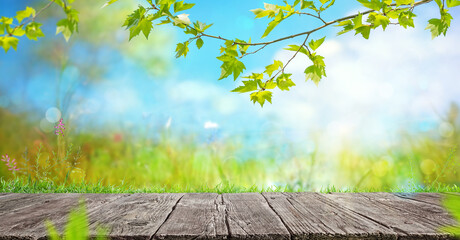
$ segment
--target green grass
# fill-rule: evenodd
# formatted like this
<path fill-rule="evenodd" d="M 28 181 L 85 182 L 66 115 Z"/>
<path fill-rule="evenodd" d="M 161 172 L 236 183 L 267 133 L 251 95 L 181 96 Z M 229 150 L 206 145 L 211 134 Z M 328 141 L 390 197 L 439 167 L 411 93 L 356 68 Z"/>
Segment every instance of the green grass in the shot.
<path fill-rule="evenodd" d="M 304 192 L 308 190 L 300 188 L 295 189 L 289 186 L 265 187 L 252 186 L 247 188 L 229 184 L 220 184 L 211 187 L 206 185 L 199 187 L 185 187 L 181 186 L 165 187 L 147 187 L 139 188 L 124 184 L 118 185 L 104 185 L 100 182 L 96 183 L 89 183 L 83 182 L 79 183 L 57 184 L 47 181 L 29 181 L 18 178 L 14 180 L 8 180 L 0 179 L 0 192 L 23 193 L 177 193 L 202 192 L 225 193 L 260 192 Z M 339 188 L 332 186 L 321 188 L 318 192 L 326 193 L 331 192 L 460 192 L 460 187 L 456 185 L 446 185 L 440 184 L 434 187 L 426 187 L 408 188 L 400 187 L 389 189 L 365 188 Z"/>
<path fill-rule="evenodd" d="M 414 134 L 402 133 L 397 140 L 386 146 L 379 146 L 372 149 L 359 147 L 359 143 L 345 141 L 333 154 L 329 153 L 328 143 L 313 142 L 314 148 L 307 151 L 304 143 L 293 143 L 288 139 L 269 133 L 261 133 L 266 140 L 250 146 L 246 144 L 244 138 L 219 139 L 208 142 L 192 135 L 184 135 L 169 129 L 147 129 L 138 133 L 109 126 L 104 134 L 87 131 L 72 131 L 72 122 L 67 122 L 65 138 L 51 133 L 43 133 L 25 116 L 14 114 L 0 107 L 0 155 L 7 154 L 17 162 L 21 171 L 13 174 L 4 163 L 0 161 L 0 192 L 87 192 L 110 193 L 147 192 L 257 192 L 265 191 L 368 192 L 434 192 L 457 191 L 460 184 L 460 151 L 455 150 L 460 142 L 460 120 L 456 114 L 446 118 L 453 130 L 449 136 L 440 136 L 436 129 L 427 132 Z M 153 139 L 146 136 L 149 131 L 160 135 Z M 251 152 L 248 157 L 241 152 Z"/>

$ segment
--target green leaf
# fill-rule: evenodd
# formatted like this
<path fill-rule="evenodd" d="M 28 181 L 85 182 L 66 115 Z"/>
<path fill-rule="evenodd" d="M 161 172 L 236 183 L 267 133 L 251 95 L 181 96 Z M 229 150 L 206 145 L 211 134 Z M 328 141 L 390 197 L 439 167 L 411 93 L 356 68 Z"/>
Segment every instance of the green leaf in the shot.
<path fill-rule="evenodd" d="M 313 1 L 308 1 L 302 0 L 301 7 L 301 9 L 310 8 L 315 8 L 314 3 Z"/>
<path fill-rule="evenodd" d="M 196 41 L 197 48 L 200 49 L 201 49 L 202 45 L 203 47 L 204 41 L 200 38 L 199 37 Z"/>
<path fill-rule="evenodd" d="M 255 92 L 250 95 L 251 102 L 252 100 L 254 104 L 257 102 L 263 107 L 263 106 L 266 100 L 267 101 L 271 103 L 272 97 L 272 92 L 268 91 L 258 91 L 260 92 Z"/>
<path fill-rule="evenodd" d="M 321 8 L 320 6 L 320 11 L 323 11 L 327 9 L 332 6 L 335 2 L 335 0 L 320 0 L 320 1 L 322 4 Z M 326 3 L 329 2 L 329 4 L 324 7 L 325 2 Z"/>
<path fill-rule="evenodd" d="M 453 7 L 460 6 L 460 0 L 447 0 L 446 5 L 447 3 L 447 7 L 450 7 L 448 8 Z"/>
<path fill-rule="evenodd" d="M 310 48 L 314 51 L 321 46 L 325 39 L 325 37 L 322 38 L 317 40 L 311 40 L 309 43 Z"/>
<path fill-rule="evenodd" d="M 176 47 L 176 58 L 179 58 L 180 56 L 184 56 L 184 58 L 185 58 L 189 50 L 188 46 L 189 42 L 187 41 L 183 43 L 178 43 Z"/>
<path fill-rule="evenodd" d="M 114 3 L 118 1 L 119 0 L 110 0 L 104 4 L 101 8 L 103 8 Z"/>
<path fill-rule="evenodd" d="M 243 93 L 257 90 L 258 89 L 258 85 L 256 80 L 250 80 L 246 81 L 243 81 L 244 86 L 240 86 L 231 91 L 232 92 L 236 92 Z"/>
<path fill-rule="evenodd" d="M 45 36 L 40 28 L 42 24 L 41 23 L 33 22 L 29 24 L 25 27 L 26 36 L 30 39 L 33 40 L 37 40 L 37 38 Z"/>
<path fill-rule="evenodd" d="M 22 27 L 20 28 L 15 28 L 13 32 L 12 30 L 11 33 L 13 36 L 22 36 L 26 33 L 24 29 Z"/>
<path fill-rule="evenodd" d="M 88 226 L 89 226 L 87 217 L 85 207 L 83 202 L 81 202 L 79 208 L 70 212 L 68 222 L 65 228 L 65 239 L 82 240 L 87 239 L 89 232 Z"/>
<path fill-rule="evenodd" d="M 323 66 L 312 65 L 308 67 L 307 67 L 304 72 L 306 75 L 306 81 L 311 80 L 317 85 L 319 85 L 318 84 L 322 78 L 322 76 L 326 76 L 325 69 L 325 67 Z"/>
<path fill-rule="evenodd" d="M 138 28 L 141 30 L 146 38 L 147 40 L 152 28 L 152 22 L 144 18 L 139 23 L 137 27 Z M 131 35 L 130 38 L 131 40 Z"/>
<path fill-rule="evenodd" d="M 380 27 L 381 25 L 384 31 L 390 22 L 389 18 L 386 16 L 379 14 L 375 13 L 371 13 L 368 18 L 368 22 L 372 23 L 374 28 Z"/>
<path fill-rule="evenodd" d="M 214 24 L 210 24 L 208 25 L 204 23 L 197 21 L 194 23 L 193 24 L 195 29 L 199 32 L 203 32 L 207 29 L 213 25 Z"/>
<path fill-rule="evenodd" d="M 17 45 L 19 41 L 19 39 L 14 37 L 6 36 L 4 36 L 0 37 L 0 46 L 2 46 L 7 53 L 11 46 L 15 50 L 17 50 Z"/>
<path fill-rule="evenodd" d="M 67 41 L 68 41 L 73 32 L 73 24 L 67 19 L 62 19 L 57 22 L 56 35 L 60 33 L 62 33 L 62 34 L 66 40 Z"/>
<path fill-rule="evenodd" d="M 264 91 L 266 89 L 273 89 L 277 86 L 276 82 L 272 81 L 274 80 L 270 80 L 266 82 L 263 87 Z"/>
<path fill-rule="evenodd" d="M 193 7 L 196 4 L 190 3 L 184 3 L 184 1 L 179 1 L 181 2 L 175 2 L 174 5 L 174 12 L 177 12 L 175 13 L 182 11 L 187 10 Z"/>
<path fill-rule="evenodd" d="M 123 25 L 121 26 L 126 26 L 126 29 L 128 29 L 132 27 L 133 26 L 137 26 L 139 22 L 143 17 L 146 11 L 146 9 L 142 6 L 139 5 L 138 9 L 137 9 L 127 17 Z"/>
<path fill-rule="evenodd" d="M 358 27 L 362 26 L 362 15 L 360 12 L 356 17 L 352 19 L 352 21 L 354 24 L 354 29 L 358 28 Z"/>
<path fill-rule="evenodd" d="M 441 12 L 441 19 L 435 19 L 437 18 L 430 19 L 428 24 L 426 28 L 430 30 L 432 35 L 432 39 L 442 34 L 445 36 L 448 28 L 449 28 L 452 18 L 452 16 L 444 10 L 444 11 Z"/>
<path fill-rule="evenodd" d="M 454 195 L 445 195 L 445 197 L 442 202 L 442 203 L 445 208 L 450 214 L 457 222 L 457 226 L 446 226 L 441 228 L 440 231 L 452 234 L 456 237 L 460 237 L 460 196 Z"/>
<path fill-rule="evenodd" d="M 414 4 L 414 0 L 396 0 L 396 6 L 398 7 L 402 5 L 410 5 Z M 438 0 L 434 0 L 436 1 Z"/>
<path fill-rule="evenodd" d="M 291 51 L 293 51 L 297 52 L 298 51 L 308 56 L 310 55 L 308 51 L 305 47 L 296 45 L 288 45 L 288 47 L 283 49 Z"/>
<path fill-rule="evenodd" d="M 378 0 L 358 0 L 358 2 L 359 2 L 365 7 L 373 10 L 378 11 L 383 8 L 383 3 Z"/>
<path fill-rule="evenodd" d="M 267 35 L 281 22 L 274 20 L 270 22 L 268 26 L 264 32 L 264 33 L 261 38 L 263 38 L 267 36 Z"/>
<path fill-rule="evenodd" d="M 233 74 L 234 78 L 235 81 L 241 73 L 242 73 L 245 68 L 244 64 L 240 61 L 234 56 L 230 56 L 230 55 L 225 54 L 218 57 L 216 58 L 218 59 L 223 62 L 223 63 L 220 68 L 221 68 L 221 74 L 218 80 L 220 80 L 226 78 L 232 74 Z"/>
<path fill-rule="evenodd" d="M 240 50 L 241 55 L 244 55 L 247 51 L 250 46 L 251 45 L 244 45 L 238 44 L 239 52 Z M 241 43 L 247 43 L 246 41 L 238 39 L 236 39 L 236 42 Z M 251 39 L 249 39 L 249 43 L 251 43 Z"/>
<path fill-rule="evenodd" d="M 371 27 L 366 25 L 364 25 L 355 29 L 356 33 L 354 34 L 357 35 L 358 33 L 362 33 L 360 34 L 366 39 L 368 39 L 370 34 Z"/>
<path fill-rule="evenodd" d="M 428 21 L 428 24 L 426 28 L 424 29 L 429 29 L 431 33 L 433 39 L 441 34 L 442 30 L 442 24 L 441 19 L 439 19 L 433 18 Z"/>
<path fill-rule="evenodd" d="M 283 66 L 283 63 L 281 61 L 275 60 L 274 59 L 274 63 L 269 65 L 265 67 L 265 71 L 263 71 L 269 75 L 269 77 L 271 77 L 272 73 L 280 68 L 284 67 Z"/>
<path fill-rule="evenodd" d="M 46 219 L 45 224 L 48 234 L 48 238 L 49 236 L 50 240 L 60 240 L 60 238 L 59 234 L 54 226 L 51 221 L 47 220 Z"/>
<path fill-rule="evenodd" d="M 310 60 L 312 61 L 314 65 L 321 66 L 325 66 L 324 59 L 324 57 L 320 55 L 315 54 L 317 53 L 311 53 L 313 54 L 309 55 Z"/>
<path fill-rule="evenodd" d="M 401 12 L 398 17 L 398 20 L 399 24 L 405 28 L 407 28 L 407 26 L 411 27 L 415 27 L 414 24 L 413 17 L 417 16 L 416 15 L 410 11 L 405 11 L 407 12 Z"/>
<path fill-rule="evenodd" d="M 5 23 L 3 24 L 9 25 L 13 23 L 13 18 L 3 17 L 0 19 L 0 23 Z"/>
<path fill-rule="evenodd" d="M 335 26 L 341 27 L 339 26 L 343 26 L 343 30 L 337 33 L 339 34 L 336 35 L 341 35 L 350 31 L 354 29 L 353 22 L 350 20 L 346 20 L 348 21 L 344 21 L 337 23 L 339 24 Z"/>
<path fill-rule="evenodd" d="M 253 73 L 249 76 L 244 77 L 242 78 L 257 80 L 262 80 L 264 75 L 261 73 Z"/>
<path fill-rule="evenodd" d="M 35 9 L 27 6 L 25 10 L 19 11 L 16 12 L 16 18 L 20 24 L 24 18 L 26 18 L 31 17 L 29 16 L 35 17 L 36 12 Z"/>
<path fill-rule="evenodd" d="M 288 88 L 291 87 L 295 86 L 295 84 L 291 79 L 291 75 L 293 74 L 288 74 L 284 73 L 277 77 L 277 85 L 280 90 L 285 91 L 285 90 L 287 91 L 291 90 Z"/>

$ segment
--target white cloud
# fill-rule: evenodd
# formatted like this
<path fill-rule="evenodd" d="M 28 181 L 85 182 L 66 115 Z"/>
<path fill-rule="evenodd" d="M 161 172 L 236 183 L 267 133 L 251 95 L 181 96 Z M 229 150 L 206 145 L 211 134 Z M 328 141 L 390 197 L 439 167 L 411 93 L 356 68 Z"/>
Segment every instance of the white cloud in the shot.
<path fill-rule="evenodd" d="M 209 121 L 206 121 L 204 124 L 204 128 L 207 129 L 214 129 L 219 128 L 219 125 L 217 123 Z"/>
<path fill-rule="evenodd" d="M 319 126 L 327 131 L 323 132 L 331 136 L 348 135 L 376 138 L 386 137 L 389 133 L 388 129 L 396 130 L 400 125 L 420 121 L 427 118 L 433 120 L 437 119 L 434 111 L 444 113 L 452 100 L 460 103 L 460 90 L 456 70 L 460 63 L 460 49 L 457 44 L 460 40 L 460 29 L 452 27 L 447 36 L 432 40 L 429 32 L 419 25 L 416 29 L 388 28 L 385 32 L 373 31 L 369 40 L 350 34 L 325 41 L 318 51 L 325 57 L 327 78 L 323 79 L 317 88 L 311 81 L 305 83 L 303 71 L 311 62 L 305 57 L 300 57 L 293 60 L 287 70 L 294 73 L 293 78 L 297 86 L 290 92 L 275 92 L 273 106 L 266 109 L 278 117 L 280 121 L 284 121 L 295 128 L 312 130 Z M 292 56 L 292 52 L 281 50 L 276 53 L 274 58 L 285 62 Z M 459 25 L 453 22 L 452 26 Z"/>

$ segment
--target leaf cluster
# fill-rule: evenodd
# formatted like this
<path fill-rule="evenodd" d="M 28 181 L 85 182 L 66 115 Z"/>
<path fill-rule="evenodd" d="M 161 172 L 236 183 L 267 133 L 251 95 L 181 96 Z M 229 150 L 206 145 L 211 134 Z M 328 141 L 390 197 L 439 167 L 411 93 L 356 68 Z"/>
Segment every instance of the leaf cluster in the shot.
<path fill-rule="evenodd" d="M 270 20 L 261 38 L 267 37 L 279 24 L 293 15 L 307 16 L 323 22 L 321 26 L 304 32 L 287 36 L 270 41 L 252 43 L 251 38 L 247 41 L 235 38 L 231 39 L 209 34 L 205 31 L 213 25 L 197 21 L 191 22 L 190 15 L 182 12 L 191 9 L 195 4 L 187 3 L 182 0 L 145 0 L 145 6 L 139 5 L 132 13 L 128 15 L 123 25 L 129 32 L 129 41 L 142 33 L 147 39 L 151 33 L 154 25 L 170 24 L 181 29 L 189 37 L 186 41 L 177 43 L 175 51 L 177 58 L 186 57 L 190 46 L 194 41 L 197 48 L 201 49 L 204 44 L 204 38 L 213 38 L 223 41 L 217 59 L 222 62 L 219 80 L 232 76 L 235 82 L 247 68 L 241 59 L 250 54 L 254 54 L 269 45 L 299 36 L 305 36 L 305 41 L 299 45 L 289 45 L 285 49 L 294 52 L 293 56 L 285 63 L 275 60 L 273 64 L 267 65 L 264 71 L 243 77 L 242 85 L 231 91 L 242 93 L 250 92 L 250 100 L 263 106 L 266 101 L 271 102 L 272 94 L 271 90 L 277 88 L 283 91 L 287 91 L 296 84 L 291 79 L 292 74 L 285 72 L 285 68 L 297 54 L 305 54 L 312 63 L 304 69 L 306 80 L 312 80 L 317 86 L 326 74 L 326 67 L 323 56 L 318 55 L 316 51 L 324 41 L 325 37 L 315 40 L 307 41 L 312 34 L 330 25 L 334 25 L 341 28 L 338 35 L 353 31 L 355 35 L 359 34 L 367 40 L 370 36 L 371 31 L 380 27 L 384 30 L 390 25 L 399 25 L 405 28 L 414 27 L 415 7 L 434 1 L 439 7 L 440 17 L 430 19 L 426 28 L 430 31 L 433 38 L 446 33 L 451 23 L 452 18 L 448 8 L 459 6 L 460 0 L 356 0 L 369 10 L 331 21 L 327 21 L 320 15 L 335 4 L 335 0 L 284 0 L 282 5 L 264 3 L 264 8 L 260 8 L 251 10 L 256 19 L 265 18 Z M 61 33 L 67 41 L 73 33 L 78 32 L 78 12 L 70 6 L 74 0 L 50 0 L 49 4 L 39 11 L 29 7 L 24 10 L 17 12 L 15 18 L 1 17 L 0 22 L 0 45 L 7 51 L 12 47 L 16 50 L 20 35 L 24 35 L 33 40 L 44 36 L 40 23 L 35 22 L 36 15 L 53 3 L 59 5 L 67 16 L 57 22 L 56 34 Z M 109 6 L 119 0 L 108 0 L 102 7 Z"/>
<path fill-rule="evenodd" d="M 79 20 L 78 15 L 78 11 L 72 8 L 73 0 L 68 0 L 64 2 L 63 0 L 51 0 L 45 7 L 38 11 L 33 8 L 28 6 L 23 10 L 17 11 L 15 17 L 8 17 L 2 16 L 0 19 L 0 45 L 7 53 L 10 48 L 17 50 L 17 46 L 19 42 L 19 37 L 24 36 L 25 35 L 28 39 L 37 41 L 37 39 L 45 36 L 41 28 L 42 24 L 35 21 L 35 20 L 39 13 L 53 4 L 60 6 L 63 10 L 66 16 L 67 17 L 58 21 L 56 25 L 56 34 L 62 33 L 67 42 L 73 33 L 78 32 L 78 24 Z"/>

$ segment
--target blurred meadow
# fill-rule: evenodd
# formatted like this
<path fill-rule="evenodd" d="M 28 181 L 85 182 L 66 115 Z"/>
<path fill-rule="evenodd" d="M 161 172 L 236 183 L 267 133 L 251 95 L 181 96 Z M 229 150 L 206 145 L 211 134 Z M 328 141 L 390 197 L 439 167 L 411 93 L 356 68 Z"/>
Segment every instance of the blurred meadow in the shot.
<path fill-rule="evenodd" d="M 415 29 L 401 29 L 395 26 L 385 32 L 376 31 L 368 41 L 352 35 L 335 37 L 337 29 L 330 28 L 321 33 L 327 36 L 323 51 L 329 76 L 317 87 L 311 82 L 305 83 L 302 73 L 304 59 L 293 61 L 292 72 L 297 73 L 296 89 L 291 92 L 275 92 L 272 105 L 253 105 L 248 96 L 229 92 L 239 83 L 229 80 L 217 81 L 220 72 L 217 54 L 220 42 L 207 39 L 201 51 L 192 49 L 186 59 L 174 59 L 175 44 L 185 37 L 169 27 L 155 27 L 148 40 L 139 38 L 128 41 L 128 32 L 121 27 L 125 16 L 135 8 L 136 1 L 120 1 L 106 8 L 100 8 L 105 1 L 78 0 L 74 5 L 80 12 L 80 31 L 67 42 L 60 35 L 55 36 L 55 22 L 60 11 L 56 8 L 40 16 L 46 37 L 36 42 L 21 38 L 17 51 L 0 54 L 0 156 L 0 178 L 4 181 L 14 180 L 52 182 L 56 184 L 97 183 L 107 186 L 125 184 L 135 188 L 152 187 L 177 191 L 219 186 L 231 186 L 235 189 L 283 189 L 287 191 L 357 190 L 388 191 L 427 191 L 460 186 L 460 107 L 460 92 L 457 69 L 460 63 L 460 10 L 452 9 L 454 19 L 446 37 L 431 40 L 429 32 L 423 30 L 428 16 L 437 10 L 435 6 L 421 7 Z M 263 20 L 255 20 L 249 10 L 263 6 L 263 1 L 201 1 L 190 12 L 190 17 L 212 23 L 214 33 L 243 39 L 260 37 L 266 24 Z M 281 49 L 292 41 L 268 47 L 258 55 L 249 56 L 247 60 L 248 72 L 255 71 L 275 59 L 285 60 L 291 55 Z M 30 4 L 41 6 L 43 1 L 0 0 L 0 15 L 10 15 Z M 298 32 L 297 25 L 302 20 L 297 18 L 280 26 L 271 37 L 275 38 Z M 358 4 L 339 3 L 326 17 L 343 16 L 360 9 Z M 62 132 L 57 132 L 61 118 Z"/>

